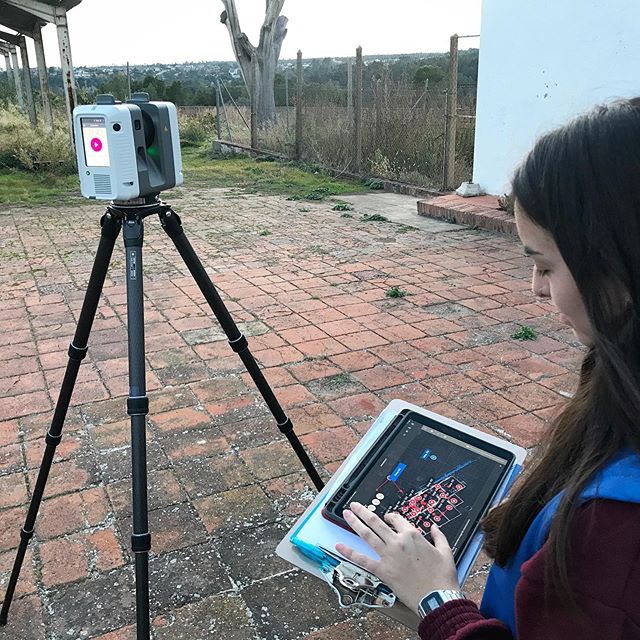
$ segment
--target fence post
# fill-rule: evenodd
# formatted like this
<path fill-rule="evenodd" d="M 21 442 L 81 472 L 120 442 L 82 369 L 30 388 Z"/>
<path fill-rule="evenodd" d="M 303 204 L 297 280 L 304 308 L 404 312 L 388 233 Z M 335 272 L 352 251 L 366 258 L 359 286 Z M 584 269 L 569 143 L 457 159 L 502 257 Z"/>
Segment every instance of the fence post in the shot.
<path fill-rule="evenodd" d="M 297 82 L 296 93 L 296 123 L 295 146 L 295 153 L 297 161 L 302 159 L 302 134 L 303 130 L 302 115 L 303 87 L 303 77 L 302 54 L 301 50 L 298 50 L 297 55 Z"/>
<path fill-rule="evenodd" d="M 220 114 L 221 102 L 221 91 L 219 78 L 216 77 L 216 129 L 218 141 L 222 139 L 221 124 Z"/>
<path fill-rule="evenodd" d="M 355 148 L 354 169 L 356 173 L 360 172 L 362 167 L 362 109 L 363 71 L 362 48 L 360 45 L 356 50 L 355 88 L 354 122 L 355 136 Z"/>
<path fill-rule="evenodd" d="M 381 139 L 383 135 L 382 111 L 383 107 L 382 81 L 379 77 L 375 82 L 375 91 L 374 95 L 375 105 L 375 122 L 376 148 L 382 149 L 383 145 Z"/>
<path fill-rule="evenodd" d="M 454 183 L 455 177 L 456 135 L 457 113 L 457 88 L 458 66 L 458 34 L 451 35 L 450 44 L 449 83 L 449 87 L 447 95 L 445 143 L 445 167 L 444 184 L 443 186 L 445 190 L 456 188 Z"/>
<path fill-rule="evenodd" d="M 351 122 L 353 118 L 353 64 L 350 58 L 347 61 L 347 117 L 349 122 Z"/>
<path fill-rule="evenodd" d="M 284 73 L 285 87 L 285 112 L 287 132 L 289 131 L 289 101 L 288 78 L 288 68 Z"/>
<path fill-rule="evenodd" d="M 258 91 L 258 66 L 257 59 L 254 55 L 252 59 L 251 87 L 250 110 L 250 121 L 251 149 L 258 149 L 258 134 L 257 113 Z"/>

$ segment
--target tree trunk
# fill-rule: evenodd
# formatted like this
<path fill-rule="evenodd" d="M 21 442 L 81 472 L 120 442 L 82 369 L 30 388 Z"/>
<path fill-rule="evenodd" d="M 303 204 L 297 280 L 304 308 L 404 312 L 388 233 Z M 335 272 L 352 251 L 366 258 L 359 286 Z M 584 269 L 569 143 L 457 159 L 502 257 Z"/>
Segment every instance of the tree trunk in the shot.
<path fill-rule="evenodd" d="M 245 33 L 241 31 L 234 0 L 222 0 L 225 10 L 221 15 L 220 20 L 227 27 L 236 59 L 241 69 L 249 94 L 257 86 L 257 96 L 253 96 L 257 101 L 257 117 L 259 125 L 264 125 L 275 120 L 275 99 L 274 92 L 275 74 L 283 40 L 287 32 L 286 26 L 288 19 L 280 14 L 285 0 L 266 0 L 266 7 L 265 18 L 261 29 L 258 47 L 252 45 Z M 255 85 L 253 81 L 253 72 L 256 72 Z"/>

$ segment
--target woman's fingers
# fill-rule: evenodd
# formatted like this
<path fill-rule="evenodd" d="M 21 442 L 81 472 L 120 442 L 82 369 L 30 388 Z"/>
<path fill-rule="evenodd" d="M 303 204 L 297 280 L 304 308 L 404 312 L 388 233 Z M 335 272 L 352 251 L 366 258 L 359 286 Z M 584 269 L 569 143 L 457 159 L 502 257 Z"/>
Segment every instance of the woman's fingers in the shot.
<path fill-rule="evenodd" d="M 385 543 L 389 542 L 395 533 L 384 521 L 371 511 L 359 503 L 353 501 L 350 505 L 351 514 L 348 510 L 344 511 L 345 518 L 349 524 L 359 535 L 369 542 L 362 534 L 363 529 L 359 522 L 364 524 L 370 530 L 381 540 Z M 359 527 L 359 529 L 354 528 L 354 525 Z"/>
<path fill-rule="evenodd" d="M 404 532 L 411 532 L 417 528 L 397 512 L 388 512 L 384 517 L 385 521 L 386 521 L 392 526 L 395 531 L 399 533 Z"/>
<path fill-rule="evenodd" d="M 339 543 L 335 545 L 336 550 L 346 558 L 362 568 L 375 574 L 379 563 L 371 558 L 350 548 L 342 543 Z"/>
<path fill-rule="evenodd" d="M 452 551 L 447 539 L 440 529 L 436 524 L 433 524 L 431 528 L 431 534 L 433 541 L 434 545 L 438 551 L 452 555 Z"/>
<path fill-rule="evenodd" d="M 345 520 L 351 529 L 374 549 L 378 552 L 384 547 L 385 543 L 369 526 L 360 519 L 350 510 L 344 510 L 343 515 Z"/>

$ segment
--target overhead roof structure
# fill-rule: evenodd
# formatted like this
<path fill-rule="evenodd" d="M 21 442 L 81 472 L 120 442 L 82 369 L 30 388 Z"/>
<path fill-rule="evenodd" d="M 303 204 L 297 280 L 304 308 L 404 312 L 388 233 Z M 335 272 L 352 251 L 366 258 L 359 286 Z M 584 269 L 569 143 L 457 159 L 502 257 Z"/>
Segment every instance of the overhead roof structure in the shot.
<path fill-rule="evenodd" d="M 48 104 L 48 82 L 41 33 L 42 26 L 51 23 L 56 25 L 59 45 L 65 97 L 70 129 L 72 133 L 72 112 L 76 102 L 76 93 L 67 20 L 67 11 L 80 4 L 81 0 L 0 0 L 0 24 L 20 34 L 34 39 L 45 115 L 45 119 L 50 118 L 50 108 Z M 30 78 L 26 48 L 24 46 L 23 61 L 26 77 Z"/>
<path fill-rule="evenodd" d="M 0 0 L 0 23 L 12 29 L 21 33 L 29 33 L 33 31 L 39 23 L 54 22 L 51 18 L 56 10 L 63 10 L 65 13 L 72 8 L 80 4 L 81 0 Z"/>

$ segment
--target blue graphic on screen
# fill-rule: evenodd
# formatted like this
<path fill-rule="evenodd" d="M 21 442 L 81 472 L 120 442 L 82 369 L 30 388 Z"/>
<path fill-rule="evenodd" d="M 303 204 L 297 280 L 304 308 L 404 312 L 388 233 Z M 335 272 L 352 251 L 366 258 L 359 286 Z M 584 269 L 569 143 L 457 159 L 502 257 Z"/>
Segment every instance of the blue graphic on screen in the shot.
<path fill-rule="evenodd" d="M 391 481 L 397 481 L 400 476 L 406 467 L 406 464 L 402 463 L 398 463 L 398 464 L 393 472 L 389 477 L 390 482 Z"/>
<path fill-rule="evenodd" d="M 388 512 L 397 512 L 428 536 L 432 523 L 437 523 L 445 534 L 454 552 L 465 544 L 472 532 L 470 524 L 476 523 L 505 468 L 507 462 L 480 450 L 463 441 L 446 435 L 425 425 L 409 420 L 403 430 L 382 453 L 354 490 L 341 503 L 345 505 L 357 500 L 381 517 Z"/>

